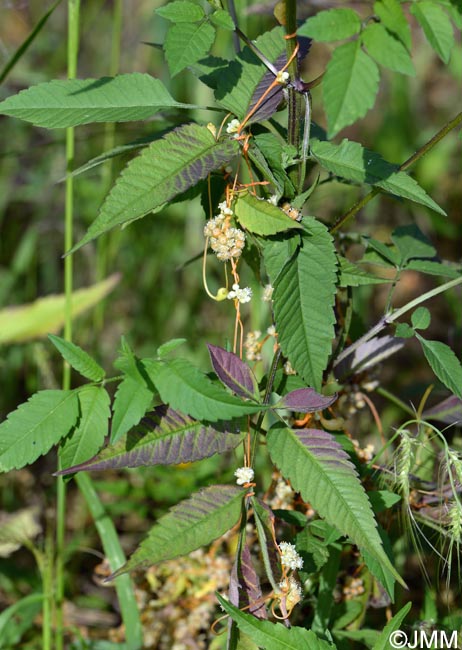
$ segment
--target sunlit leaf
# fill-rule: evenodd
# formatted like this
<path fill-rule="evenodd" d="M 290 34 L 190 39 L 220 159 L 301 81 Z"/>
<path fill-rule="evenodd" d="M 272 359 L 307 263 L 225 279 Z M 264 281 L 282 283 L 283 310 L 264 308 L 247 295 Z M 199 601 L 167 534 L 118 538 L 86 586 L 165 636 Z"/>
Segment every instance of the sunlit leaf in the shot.
<path fill-rule="evenodd" d="M 197 23 L 186 22 L 175 24 L 169 29 L 164 45 L 164 49 L 168 66 L 172 77 L 176 76 L 180 72 L 190 65 L 195 63 L 208 54 L 215 38 L 215 30 L 212 25 L 207 22 Z"/>
<path fill-rule="evenodd" d="M 361 28 L 361 21 L 359 16 L 356 12 L 349 8 L 336 8 L 328 10 L 319 11 L 313 16 L 307 19 L 298 30 L 299 35 L 307 36 L 312 38 L 316 41 L 322 42 L 324 41 L 328 42 L 341 40 L 349 38 L 353 36 L 359 32 Z"/>
<path fill-rule="evenodd" d="M 415 70 L 409 52 L 403 44 L 380 23 L 370 22 L 361 34 L 362 41 L 366 47 L 368 52 L 377 63 L 392 70 L 406 75 L 415 76 Z"/>
<path fill-rule="evenodd" d="M 298 229 L 302 228 L 301 224 L 291 218 L 281 209 L 275 206 L 263 199 L 259 199 L 249 194 L 246 194 L 239 197 L 235 203 L 234 210 L 237 218 L 243 227 L 256 234 L 267 236 L 286 231 L 290 229 Z"/>
<path fill-rule="evenodd" d="M 73 248 L 73 252 L 95 238 L 115 227 L 134 220 L 162 207 L 176 196 L 194 186 L 212 171 L 229 162 L 238 151 L 237 141 L 229 139 L 219 143 L 206 127 L 195 124 L 188 124 L 171 131 L 163 138 L 154 142 L 143 150 L 124 170 L 107 196 L 96 219 L 92 224 L 84 238 Z"/>
<path fill-rule="evenodd" d="M 105 375 L 105 371 L 101 367 L 92 357 L 76 344 L 55 335 L 49 333 L 48 337 L 53 344 L 61 354 L 64 359 L 76 370 L 85 377 L 96 382 L 101 381 Z"/>
<path fill-rule="evenodd" d="M 36 393 L 25 403 L 9 414 L 8 419 L 0 424 L 0 471 L 4 472 L 21 468 L 33 462 L 40 456 L 47 453 L 50 449 L 69 433 L 72 427 L 76 424 L 79 414 L 79 404 L 76 392 L 60 390 L 44 390 Z"/>
<path fill-rule="evenodd" d="M 214 485 L 201 490 L 172 508 L 169 513 L 160 518 L 158 522 L 152 527 L 147 536 L 125 565 L 115 572 L 112 578 L 126 572 L 142 566 L 149 566 L 187 554 L 211 542 L 221 536 L 236 524 L 241 514 L 242 502 L 245 492 L 236 486 Z"/>
<path fill-rule="evenodd" d="M 113 407 L 113 416 L 111 428 L 111 444 L 115 443 L 134 426 L 138 424 L 148 409 L 153 399 L 153 393 L 146 386 L 144 382 L 138 381 L 127 375 L 120 383 L 117 388 L 115 395 Z"/>
<path fill-rule="evenodd" d="M 448 16 L 438 3 L 427 0 L 422 0 L 411 4 L 410 10 L 421 26 L 426 38 L 432 47 L 445 64 L 449 63 L 450 58 L 454 47 L 454 35 L 452 25 Z"/>
<path fill-rule="evenodd" d="M 175 108 L 190 108 L 191 105 L 180 103 L 173 99 L 161 81 L 147 74 L 132 73 L 111 77 L 105 77 L 98 79 L 89 79 L 55 80 L 34 86 L 4 100 L 0 105 L 0 113 L 18 118 L 46 128 L 65 128 L 95 122 L 123 122 L 147 119 L 162 109 Z"/>
<path fill-rule="evenodd" d="M 198 5 L 187 0 L 174 0 L 174 1 L 156 9 L 155 13 L 166 19 L 175 23 L 186 22 L 196 22 L 202 20 L 205 16 L 203 9 Z"/>
<path fill-rule="evenodd" d="M 396 35 L 409 51 L 411 50 L 411 30 L 408 22 L 404 14 L 400 0 L 380 0 L 374 3 L 374 13 L 379 17 L 382 24 L 391 32 Z"/>

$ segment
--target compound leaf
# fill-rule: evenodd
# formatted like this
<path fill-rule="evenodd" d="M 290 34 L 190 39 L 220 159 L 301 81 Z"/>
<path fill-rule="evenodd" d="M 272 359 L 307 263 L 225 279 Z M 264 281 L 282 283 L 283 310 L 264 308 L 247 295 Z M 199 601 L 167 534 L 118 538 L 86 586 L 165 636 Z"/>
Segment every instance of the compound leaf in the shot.
<path fill-rule="evenodd" d="M 305 217 L 305 221 L 309 232 L 302 237 L 302 245 L 275 280 L 269 274 L 274 287 L 273 302 L 275 322 L 282 351 L 290 360 L 294 368 L 303 378 L 308 385 L 320 390 L 323 371 L 326 367 L 334 334 L 334 326 L 335 318 L 333 308 L 336 289 L 337 259 L 332 239 L 326 227 L 314 218 Z"/>
<path fill-rule="evenodd" d="M 218 384 L 211 381 L 207 376 L 185 359 L 176 359 L 158 361 L 144 360 L 144 366 L 150 378 L 158 390 L 163 401 L 172 407 L 188 414 L 194 418 L 211 422 L 230 419 L 257 412 L 266 408 L 262 405 L 244 401 L 230 394 Z"/>
<path fill-rule="evenodd" d="M 105 77 L 98 79 L 89 79 L 55 80 L 34 86 L 4 100 L 0 105 L 0 113 L 24 120 L 45 128 L 65 128 L 95 122 L 124 122 L 147 119 L 162 109 L 177 108 L 191 108 L 190 104 L 182 104 L 173 99 L 161 81 L 147 74 L 132 73 L 111 77 Z"/>
<path fill-rule="evenodd" d="M 352 540 L 366 556 L 375 560 L 371 569 L 384 586 L 389 589 L 386 573 L 390 573 L 398 580 L 403 583 L 390 561 L 383 548 L 369 501 L 355 469 L 348 456 L 334 436 L 324 431 L 314 429 L 292 430 L 279 424 L 274 426 L 268 431 L 267 440 L 268 450 L 272 460 L 291 483 L 294 490 L 299 491 L 305 501 L 310 502 L 323 518 Z"/>
<path fill-rule="evenodd" d="M 72 250 L 73 252 L 93 239 L 115 227 L 144 216 L 148 213 L 163 207 L 166 203 L 195 185 L 212 171 L 227 163 L 237 153 L 238 145 L 235 140 L 216 141 L 214 137 L 206 127 L 195 124 L 188 124 L 175 129 L 143 150 L 141 154 L 130 163 L 118 178 L 114 186 L 106 198 L 97 217 L 82 240 Z"/>
<path fill-rule="evenodd" d="M 36 393 L 25 403 L 21 405 L 8 416 L 7 420 L 0 424 L 0 471 L 8 471 L 21 468 L 33 462 L 40 456 L 46 453 L 66 435 L 76 423 L 79 415 L 79 404 L 76 392 L 60 390 L 44 390 Z"/>
<path fill-rule="evenodd" d="M 49 333 L 48 337 L 53 344 L 61 354 L 64 359 L 76 370 L 85 377 L 96 382 L 100 381 L 105 377 L 105 372 L 97 362 L 81 348 L 77 345 L 58 336 Z"/>
<path fill-rule="evenodd" d="M 62 467 L 66 468 L 85 461 L 95 455 L 102 447 L 108 432 L 108 422 L 110 415 L 110 399 L 108 393 L 102 386 L 89 386 L 85 387 L 78 391 L 78 395 L 80 410 L 80 417 L 77 425 L 70 437 L 66 439 L 60 453 Z"/>
<path fill-rule="evenodd" d="M 358 143 L 344 139 L 340 145 L 316 140 L 312 141 L 312 154 L 319 163 L 330 172 L 347 179 L 359 183 L 365 183 L 376 186 L 392 194 L 406 198 L 430 208 L 442 215 L 446 214 L 426 193 L 413 179 L 404 172 L 398 171 L 398 167 L 386 161 L 378 154 L 364 148 Z"/>
<path fill-rule="evenodd" d="M 347 8 L 337 8 L 318 12 L 315 16 L 309 17 L 298 30 L 298 35 L 308 36 L 319 42 L 328 42 L 341 40 L 349 38 L 353 36 L 359 32 L 361 28 L 361 21 L 357 13 L 351 9 Z"/>
<path fill-rule="evenodd" d="M 379 70 L 374 61 L 362 51 L 359 40 L 346 43 L 335 49 L 327 67 L 323 80 L 323 99 L 328 125 L 328 133 L 330 139 L 341 130 L 363 116 L 374 104 L 379 85 Z"/>
<path fill-rule="evenodd" d="M 172 77 L 173 77 L 190 65 L 198 61 L 207 55 L 215 39 L 215 30 L 212 25 L 207 22 L 199 23 L 200 24 L 188 22 L 175 24 L 169 28 L 164 47 L 167 63 Z"/>
<path fill-rule="evenodd" d="M 234 449 L 242 440 L 242 436 L 234 432 L 229 425 L 223 425 L 219 428 L 197 421 L 191 418 L 162 404 L 145 416 L 137 427 L 121 440 L 107 447 L 92 459 L 69 468 L 59 473 L 67 474 L 79 471 L 131 468 L 142 466 L 166 465 L 192 462 Z"/>
<path fill-rule="evenodd" d="M 163 516 L 149 532 L 147 537 L 124 565 L 111 576 L 112 579 L 121 574 L 139 567 L 152 565 L 181 556 L 186 555 L 200 547 L 209 543 L 221 536 L 236 524 L 241 514 L 242 500 L 246 492 L 236 486 L 220 485 L 213 485 L 201 490 L 172 508 L 169 513 Z"/>

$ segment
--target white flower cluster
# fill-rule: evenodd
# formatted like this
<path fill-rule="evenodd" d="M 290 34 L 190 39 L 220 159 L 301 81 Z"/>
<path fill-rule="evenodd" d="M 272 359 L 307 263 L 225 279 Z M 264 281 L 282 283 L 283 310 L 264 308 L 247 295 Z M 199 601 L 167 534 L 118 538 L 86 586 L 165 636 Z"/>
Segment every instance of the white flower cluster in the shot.
<path fill-rule="evenodd" d="M 286 578 L 279 583 L 280 589 L 285 593 L 286 601 L 286 606 L 289 611 L 301 600 L 303 592 L 300 583 L 292 576 L 288 577 L 290 578 Z"/>
<path fill-rule="evenodd" d="M 227 124 L 226 131 L 229 134 L 235 134 L 239 131 L 240 121 L 237 119 L 233 119 Z"/>
<path fill-rule="evenodd" d="M 293 570 L 303 568 L 303 560 L 297 552 L 294 544 L 286 542 L 282 542 L 278 545 L 281 552 L 281 561 L 282 565 L 287 567 Z"/>
<path fill-rule="evenodd" d="M 259 361 L 262 359 L 261 350 L 261 345 L 258 340 L 262 334 L 259 330 L 255 330 L 247 333 L 245 342 L 244 343 L 244 347 L 246 350 L 246 359 L 249 361 Z"/>
<path fill-rule="evenodd" d="M 289 360 L 288 360 L 284 363 L 283 368 L 284 374 L 289 375 L 295 375 L 297 374 Z"/>
<path fill-rule="evenodd" d="M 264 287 L 262 299 L 265 302 L 270 302 L 272 301 L 273 289 L 274 291 L 272 284 L 268 284 Z"/>
<path fill-rule="evenodd" d="M 254 470 L 249 467 L 239 467 L 234 473 L 235 478 L 236 476 L 236 481 L 237 485 L 244 485 L 253 481 L 254 475 Z"/>
<path fill-rule="evenodd" d="M 243 304 L 251 301 L 252 296 L 252 289 L 248 287 L 240 288 L 239 284 L 236 283 L 232 285 L 232 290 L 228 293 L 227 298 L 230 299 L 236 299 Z"/>
<path fill-rule="evenodd" d="M 289 72 L 285 71 L 279 71 L 276 76 L 276 81 L 277 83 L 282 85 L 286 85 L 289 80 L 290 74 L 289 76 Z"/>
<path fill-rule="evenodd" d="M 224 262 L 233 258 L 238 258 L 242 253 L 245 243 L 245 233 L 238 228 L 230 227 L 229 220 L 233 213 L 231 209 L 227 206 L 226 202 L 221 202 L 218 207 L 220 211 L 218 215 L 207 222 L 204 228 L 204 236 L 210 238 L 210 245 L 219 260 Z"/>

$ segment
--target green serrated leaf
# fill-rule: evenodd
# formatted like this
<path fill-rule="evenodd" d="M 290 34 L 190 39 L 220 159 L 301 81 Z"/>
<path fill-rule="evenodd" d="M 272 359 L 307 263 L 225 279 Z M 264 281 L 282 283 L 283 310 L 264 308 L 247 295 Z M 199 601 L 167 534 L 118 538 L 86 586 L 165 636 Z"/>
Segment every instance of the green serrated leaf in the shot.
<path fill-rule="evenodd" d="M 171 108 L 190 108 L 191 105 L 179 103 L 174 100 L 160 80 L 147 74 L 132 73 L 117 76 L 92 79 L 55 80 L 34 86 L 4 100 L 0 105 L 0 113 L 18 118 L 46 128 L 63 128 L 96 122 L 123 122 L 146 119 L 161 110 Z"/>
<path fill-rule="evenodd" d="M 409 53 L 405 46 L 391 33 L 382 24 L 370 22 L 361 34 L 361 38 L 369 53 L 376 62 L 392 70 L 406 75 L 415 76 L 415 70 Z"/>
<path fill-rule="evenodd" d="M 298 35 L 309 37 L 320 42 L 329 42 L 341 40 L 349 38 L 359 33 L 361 26 L 361 20 L 358 14 L 350 8 L 337 8 L 318 12 L 304 22 L 298 30 Z"/>
<path fill-rule="evenodd" d="M 393 650 L 397 647 L 395 644 L 390 642 L 390 637 L 393 632 L 402 629 L 402 623 L 412 607 L 412 602 L 409 602 L 401 608 L 399 612 L 387 623 L 379 637 L 374 644 L 372 650 Z"/>
<path fill-rule="evenodd" d="M 234 205 L 234 210 L 237 218 L 243 227 L 249 231 L 260 235 L 267 236 L 272 235 L 292 229 L 298 229 L 302 228 L 301 224 L 291 219 L 286 215 L 284 211 L 265 200 L 256 197 L 249 194 L 245 194 L 239 196 Z"/>
<path fill-rule="evenodd" d="M 0 344 L 19 343 L 46 336 L 51 332 L 57 332 L 64 326 L 66 297 L 62 295 L 51 295 L 38 299 L 33 303 L 5 308 L 0 311 Z M 72 297 L 72 319 L 97 304 L 114 289 L 119 280 L 119 275 L 116 274 L 92 286 L 74 291 Z"/>
<path fill-rule="evenodd" d="M 312 217 L 305 217 L 304 222 L 309 232 L 302 237 L 302 244 L 297 253 L 284 267 L 284 272 L 279 274 L 274 281 L 269 269 L 271 281 L 274 287 L 273 298 L 273 306 L 276 326 L 282 351 L 290 360 L 294 368 L 304 379 L 308 385 L 320 391 L 322 378 L 331 350 L 335 319 L 333 308 L 336 290 L 337 259 L 332 238 L 324 225 Z"/>
<path fill-rule="evenodd" d="M 369 236 L 363 236 L 363 239 L 367 246 L 367 250 L 361 261 L 386 266 L 392 266 L 398 268 L 400 259 L 394 246 L 387 245 Z"/>
<path fill-rule="evenodd" d="M 216 594 L 221 606 L 237 624 L 241 631 L 248 635 L 259 647 L 265 648 L 265 650 L 302 650 L 305 648 L 308 650 L 332 650 L 336 647 L 319 638 L 310 630 L 295 626 L 288 628 L 280 623 L 274 623 L 257 618 L 240 610 L 219 594 Z"/>
<path fill-rule="evenodd" d="M 44 390 L 36 393 L 25 403 L 19 406 L 14 412 L 10 413 L 7 420 L 0 424 L 0 471 L 8 471 L 21 468 L 33 462 L 40 456 L 47 453 L 52 447 L 65 437 L 76 423 L 79 415 L 79 404 L 76 392 L 72 391 L 50 390 Z"/>
<path fill-rule="evenodd" d="M 361 48 L 360 41 L 351 41 L 336 48 L 328 64 L 323 80 L 323 99 L 328 125 L 328 135 L 330 139 L 346 126 L 350 125 L 363 116 L 374 104 L 379 85 L 379 70 L 375 63 Z"/>
<path fill-rule="evenodd" d="M 194 186 L 212 171 L 227 163 L 237 152 L 239 144 L 234 140 L 217 141 L 206 127 L 195 124 L 188 124 L 175 129 L 143 150 L 141 154 L 130 163 L 118 178 L 114 186 L 106 198 L 98 216 L 89 229 L 86 235 L 71 251 L 74 252 L 86 243 L 117 226 L 139 218 L 162 207 L 176 196 Z"/>
<path fill-rule="evenodd" d="M 242 501 L 245 494 L 244 490 L 235 486 L 215 485 L 203 489 L 186 500 L 181 502 L 173 508 L 156 523 L 147 536 L 125 565 L 113 574 L 112 578 L 141 566 L 149 566 L 187 554 L 211 542 L 221 536 L 236 524 L 241 514 Z"/>
<path fill-rule="evenodd" d="M 209 16 L 212 23 L 217 27 L 230 31 L 234 31 L 235 27 L 234 22 L 229 12 L 222 9 L 218 9 Z"/>
<path fill-rule="evenodd" d="M 230 394 L 220 385 L 212 382 L 207 376 L 185 359 L 177 359 L 158 361 L 144 360 L 144 366 L 163 401 L 175 409 L 185 413 L 199 420 L 214 422 L 221 420 L 226 420 L 260 411 L 266 407 L 248 401 L 244 401 Z"/>
<path fill-rule="evenodd" d="M 94 456 L 102 447 L 108 432 L 108 423 L 110 415 L 110 399 L 106 390 L 99 386 L 87 386 L 78 391 L 80 411 L 80 417 L 77 425 L 70 437 L 66 439 L 60 451 L 62 467 L 67 468 L 85 461 Z"/>
<path fill-rule="evenodd" d="M 411 37 L 411 30 L 403 11 L 401 3 L 399 0 L 380 0 L 374 3 L 374 13 L 379 17 L 382 24 L 391 32 L 397 36 L 410 52 L 412 44 Z"/>
<path fill-rule="evenodd" d="M 410 10 L 421 26 L 427 40 L 434 50 L 446 65 L 449 62 L 454 45 L 454 37 L 453 28 L 449 18 L 443 9 L 435 2 L 427 0 L 411 3 Z"/>
<path fill-rule="evenodd" d="M 373 508 L 374 512 L 378 513 L 383 511 L 392 507 L 399 502 L 402 498 L 400 495 L 395 493 L 388 490 L 380 490 L 376 491 L 368 491 L 368 497 L 370 501 Z"/>
<path fill-rule="evenodd" d="M 143 384 L 135 380 L 130 376 L 126 376 L 118 387 L 115 396 L 113 408 L 113 416 L 111 430 L 111 444 L 115 443 L 134 426 L 138 424 L 150 406 L 153 398 L 153 393 Z"/>
<path fill-rule="evenodd" d="M 412 325 L 414 329 L 420 329 L 424 330 L 428 328 L 431 321 L 431 317 L 430 312 L 427 307 L 419 306 L 412 314 L 411 319 Z"/>
<path fill-rule="evenodd" d="M 155 10 L 155 13 L 168 20 L 175 23 L 190 22 L 197 22 L 201 20 L 205 17 L 205 13 L 200 5 L 184 0 L 175 0 Z"/>
<path fill-rule="evenodd" d="M 220 105 L 242 120 L 248 112 L 255 90 L 267 72 L 267 68 L 255 54 L 246 45 L 234 61 L 230 62 L 227 68 L 218 72 L 215 94 L 215 98 Z M 255 44 L 263 55 L 273 63 L 286 49 L 282 27 L 277 27 L 256 39 Z"/>
<path fill-rule="evenodd" d="M 169 70 L 172 77 L 176 76 L 180 72 L 190 65 L 195 63 L 208 54 L 215 38 L 215 31 L 212 25 L 207 22 L 197 24 L 188 22 L 175 24 L 169 28 L 164 45 L 164 49 Z"/>
<path fill-rule="evenodd" d="M 339 279 L 339 286 L 344 287 L 352 286 L 356 287 L 359 286 L 383 283 L 390 282 L 390 279 L 378 277 L 366 271 L 358 265 L 351 262 L 345 258 L 339 255 L 338 257 L 340 274 Z"/>
<path fill-rule="evenodd" d="M 462 367 L 461 363 L 451 348 L 445 344 L 439 341 L 426 340 L 420 334 L 416 333 L 416 336 L 420 342 L 425 356 L 434 373 L 456 396 L 462 399 Z"/>
<path fill-rule="evenodd" d="M 64 359 L 76 370 L 85 377 L 96 382 L 101 381 L 105 375 L 105 371 L 90 355 L 77 345 L 58 336 L 49 333 L 48 337 L 53 344 L 61 354 Z"/>
<path fill-rule="evenodd" d="M 300 492 L 304 500 L 312 504 L 313 508 L 329 523 L 333 525 L 343 534 L 348 536 L 359 548 L 361 552 L 369 554 L 384 571 L 391 572 L 395 579 L 403 583 L 384 551 L 369 501 L 354 467 L 346 453 L 332 435 L 320 430 L 291 430 L 280 423 L 270 428 L 266 438 L 269 453 L 272 460 L 286 478 L 290 479 L 293 489 Z M 382 573 L 375 570 L 376 576 L 388 587 Z"/>
<path fill-rule="evenodd" d="M 417 183 L 416 181 L 404 172 L 398 171 L 398 167 L 386 161 L 378 154 L 362 147 L 359 143 L 344 139 L 340 145 L 316 140 L 312 141 L 311 150 L 314 157 L 321 165 L 329 171 L 339 176 L 358 183 L 366 183 L 380 188 L 392 194 L 408 199 L 426 206 L 443 215 L 447 215 L 426 193 Z"/>

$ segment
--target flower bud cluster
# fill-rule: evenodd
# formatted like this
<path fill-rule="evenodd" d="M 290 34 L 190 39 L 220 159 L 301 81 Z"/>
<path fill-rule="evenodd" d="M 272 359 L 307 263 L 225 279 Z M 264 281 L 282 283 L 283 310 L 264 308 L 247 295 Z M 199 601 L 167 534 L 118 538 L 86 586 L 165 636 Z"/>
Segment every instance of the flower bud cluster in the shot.
<path fill-rule="evenodd" d="M 254 477 L 254 470 L 250 467 L 241 467 L 235 470 L 234 475 L 236 477 L 236 481 L 237 485 L 244 485 L 253 481 Z"/>
<path fill-rule="evenodd" d="M 261 331 L 255 330 L 247 333 L 245 342 L 244 343 L 244 347 L 246 350 L 246 359 L 249 361 L 259 361 L 262 359 L 261 350 L 262 344 L 258 341 L 261 336 Z"/>
<path fill-rule="evenodd" d="M 223 202 L 218 205 L 220 211 L 218 215 L 207 222 L 204 228 L 204 236 L 210 238 L 210 245 L 219 260 L 224 262 L 234 258 L 239 258 L 245 245 L 245 234 L 242 230 L 230 226 L 229 220 L 233 213 L 231 209 L 227 206 L 226 202 Z"/>

